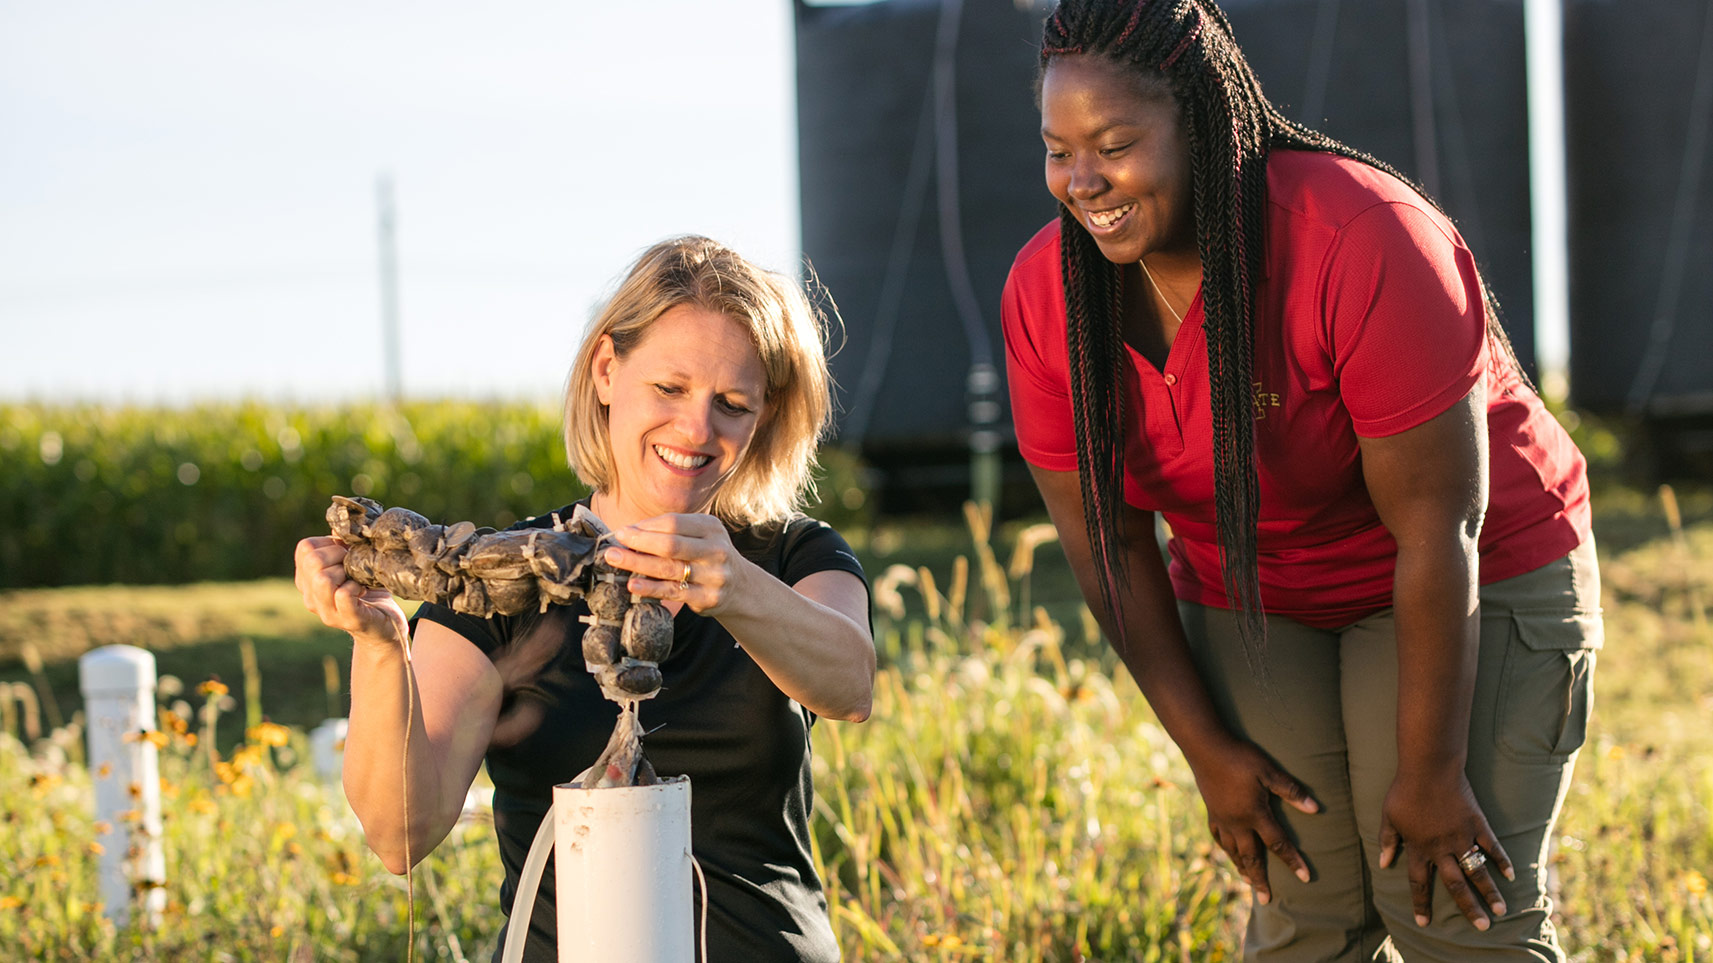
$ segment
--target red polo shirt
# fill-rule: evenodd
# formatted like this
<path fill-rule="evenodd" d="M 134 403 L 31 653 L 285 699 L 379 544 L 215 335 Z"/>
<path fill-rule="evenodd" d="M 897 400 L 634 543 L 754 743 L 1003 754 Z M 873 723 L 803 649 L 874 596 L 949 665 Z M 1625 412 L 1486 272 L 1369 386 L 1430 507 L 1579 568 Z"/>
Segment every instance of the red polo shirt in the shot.
<path fill-rule="evenodd" d="M 1474 260 L 1450 222 L 1403 183 L 1366 165 L 1318 152 L 1274 151 L 1269 162 L 1266 276 L 1256 292 L 1254 368 L 1256 451 L 1260 486 L 1259 561 L 1264 610 L 1320 627 L 1338 627 L 1391 605 L 1396 546 L 1369 499 L 1360 467 L 1358 436 L 1383 437 L 1423 424 L 1466 395 L 1486 367 L 1490 465 L 1489 505 L 1480 541 L 1480 581 L 1484 584 L 1528 572 L 1565 555 L 1585 538 L 1591 525 L 1585 462 L 1561 426 L 1488 342 Z M 1170 575 L 1180 599 L 1226 607 L 1218 557 L 1213 489 L 1211 412 L 1200 292 L 1186 314 L 1161 372 L 1134 350 L 1127 350 L 1123 452 L 1127 502 L 1162 514 L 1172 529 Z M 1057 472 L 1077 469 L 1070 403 L 1057 221 L 1042 229 L 1018 254 L 1005 287 L 1002 311 L 1012 409 L 1020 450 L 1030 464 Z"/>

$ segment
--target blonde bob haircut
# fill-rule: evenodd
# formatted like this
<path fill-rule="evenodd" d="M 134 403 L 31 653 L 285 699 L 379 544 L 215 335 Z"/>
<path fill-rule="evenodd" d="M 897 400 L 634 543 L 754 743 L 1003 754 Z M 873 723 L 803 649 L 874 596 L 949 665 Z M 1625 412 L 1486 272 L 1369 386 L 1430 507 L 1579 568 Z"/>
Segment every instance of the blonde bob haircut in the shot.
<path fill-rule="evenodd" d="M 794 280 L 757 267 L 729 248 L 702 236 L 682 236 L 661 241 L 643 252 L 589 326 L 568 377 L 564 409 L 564 437 L 569 464 L 583 483 L 605 494 L 617 483 L 608 427 L 608 411 L 596 395 L 593 364 L 602 336 L 611 336 L 617 357 L 624 358 L 642 341 L 653 323 L 671 308 L 690 305 L 716 312 L 742 325 L 750 334 L 766 375 L 763 412 L 747 451 L 718 489 L 709 511 L 732 527 L 782 519 L 801 508 L 812 493 L 817 447 L 830 426 L 832 407 L 822 319 Z"/>

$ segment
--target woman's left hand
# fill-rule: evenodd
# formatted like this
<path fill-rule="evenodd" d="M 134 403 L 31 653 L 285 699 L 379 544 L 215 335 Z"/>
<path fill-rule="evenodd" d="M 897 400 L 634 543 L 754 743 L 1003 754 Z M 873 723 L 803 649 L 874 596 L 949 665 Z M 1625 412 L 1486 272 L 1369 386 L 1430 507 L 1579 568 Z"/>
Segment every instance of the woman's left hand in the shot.
<path fill-rule="evenodd" d="M 605 562 L 633 573 L 626 586 L 634 594 L 670 602 L 682 602 L 701 615 L 716 615 L 726 606 L 742 576 L 743 559 L 733 545 L 725 525 L 716 517 L 705 514 L 661 514 L 613 531 L 613 545 L 606 549 Z"/>
<path fill-rule="evenodd" d="M 1417 925 L 1426 926 L 1431 920 L 1435 876 L 1444 883 L 1460 909 L 1478 930 L 1488 930 L 1491 921 L 1480 905 L 1483 901 L 1494 916 L 1503 916 L 1507 909 L 1491 871 L 1495 868 L 1508 879 L 1515 879 L 1514 868 L 1475 798 L 1466 776 L 1460 771 L 1453 777 L 1437 780 L 1396 777 L 1385 799 L 1382 813 L 1380 867 L 1392 866 L 1401 848 L 1404 852 Z"/>

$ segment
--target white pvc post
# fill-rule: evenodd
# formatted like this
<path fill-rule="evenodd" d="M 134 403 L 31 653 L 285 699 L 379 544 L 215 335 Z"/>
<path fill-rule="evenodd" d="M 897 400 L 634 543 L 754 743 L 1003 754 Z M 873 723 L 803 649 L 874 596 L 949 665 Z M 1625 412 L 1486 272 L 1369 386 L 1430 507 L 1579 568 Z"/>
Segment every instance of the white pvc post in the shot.
<path fill-rule="evenodd" d="M 325 782 L 336 783 L 341 782 L 343 749 L 348 729 L 348 720 L 344 718 L 330 718 L 318 725 L 309 735 L 313 764 L 318 777 Z"/>
<path fill-rule="evenodd" d="M 1551 400 L 1562 400 L 1566 392 L 1569 357 L 1569 291 L 1568 210 L 1562 10 L 1563 0 L 1525 0 L 1524 9 L 1531 209 L 1531 237 L 1537 370 L 1542 391 Z"/>
<path fill-rule="evenodd" d="M 691 963 L 695 957 L 690 827 L 690 780 L 685 776 L 648 786 L 583 790 L 570 783 L 554 787 L 556 891 L 559 962 L 565 963 Z"/>
<path fill-rule="evenodd" d="M 165 867 L 161 841 L 160 785 L 157 747 L 141 734 L 156 730 L 156 666 L 153 654 L 134 646 L 112 645 L 90 651 L 79 659 L 80 688 L 86 704 L 88 759 L 95 789 L 96 821 L 106 828 L 94 838 L 102 848 L 99 860 L 99 892 L 105 915 L 121 927 L 127 925 L 134 899 L 142 908 L 144 926 L 157 925 L 165 905 Z"/>

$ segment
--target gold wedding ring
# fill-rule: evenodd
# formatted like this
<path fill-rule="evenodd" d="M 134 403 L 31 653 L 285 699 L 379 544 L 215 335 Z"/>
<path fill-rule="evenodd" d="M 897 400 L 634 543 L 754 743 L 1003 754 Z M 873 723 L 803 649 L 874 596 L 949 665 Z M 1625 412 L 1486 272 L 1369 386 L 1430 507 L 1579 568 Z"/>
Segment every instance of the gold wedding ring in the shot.
<path fill-rule="evenodd" d="M 685 561 L 682 575 L 678 586 L 681 592 L 686 592 L 689 588 L 692 569 L 690 562 Z"/>

